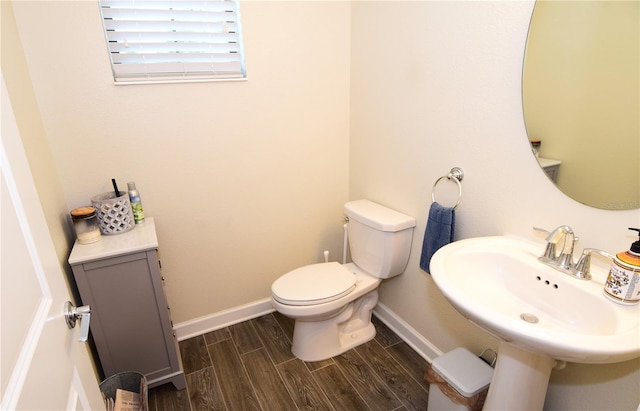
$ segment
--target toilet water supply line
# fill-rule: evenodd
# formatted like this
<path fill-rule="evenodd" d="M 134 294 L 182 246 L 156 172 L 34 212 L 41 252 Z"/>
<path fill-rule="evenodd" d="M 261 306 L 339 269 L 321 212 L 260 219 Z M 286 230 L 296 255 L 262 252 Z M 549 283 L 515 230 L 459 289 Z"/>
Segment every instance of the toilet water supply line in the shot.
<path fill-rule="evenodd" d="M 347 223 L 344 223 L 343 226 L 344 233 L 343 242 L 343 264 L 346 264 L 347 260 L 347 254 L 348 236 Z"/>
<path fill-rule="evenodd" d="M 344 234 L 343 241 L 343 257 L 342 264 L 346 264 L 347 260 L 347 250 L 348 238 L 347 223 L 346 223 L 344 224 L 343 225 Z M 329 262 L 329 251 L 325 250 L 323 254 L 324 254 L 324 261 L 325 263 Z"/>

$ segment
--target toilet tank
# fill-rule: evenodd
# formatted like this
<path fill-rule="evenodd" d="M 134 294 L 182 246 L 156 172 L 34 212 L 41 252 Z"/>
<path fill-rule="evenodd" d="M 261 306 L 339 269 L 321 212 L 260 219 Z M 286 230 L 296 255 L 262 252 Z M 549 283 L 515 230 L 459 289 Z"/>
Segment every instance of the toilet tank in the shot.
<path fill-rule="evenodd" d="M 411 246 L 413 230 L 416 223 L 414 218 L 368 200 L 364 199 L 346 203 L 344 209 L 349 221 L 347 225 L 349 245 L 352 259 L 355 264 L 366 272 L 378 278 L 384 279 L 401 274 L 405 270 L 409 257 Z"/>

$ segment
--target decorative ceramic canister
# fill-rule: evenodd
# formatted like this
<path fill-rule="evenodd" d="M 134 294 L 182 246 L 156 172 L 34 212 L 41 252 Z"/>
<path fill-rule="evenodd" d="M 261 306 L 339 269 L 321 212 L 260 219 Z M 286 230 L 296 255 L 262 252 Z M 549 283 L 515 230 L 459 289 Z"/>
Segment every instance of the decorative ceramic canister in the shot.
<path fill-rule="evenodd" d="M 609 274 L 603 290 L 605 296 L 617 303 L 628 305 L 637 304 L 640 300 L 640 240 L 635 242 L 631 245 L 630 250 L 618 253 L 613 260 Z M 636 231 L 640 233 L 640 229 L 633 228 L 628 229 Z"/>

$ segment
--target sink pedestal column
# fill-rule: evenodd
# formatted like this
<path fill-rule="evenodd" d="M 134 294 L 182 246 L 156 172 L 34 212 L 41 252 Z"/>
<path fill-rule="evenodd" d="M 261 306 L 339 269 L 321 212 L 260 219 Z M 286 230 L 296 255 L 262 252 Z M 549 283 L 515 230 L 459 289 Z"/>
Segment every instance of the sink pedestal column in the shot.
<path fill-rule="evenodd" d="M 507 342 L 501 341 L 498 352 L 498 356 L 494 373 L 483 410 L 488 411 L 521 410 L 542 410 L 552 368 L 555 364 L 555 360 L 544 354 L 537 353 L 523 349 Z"/>

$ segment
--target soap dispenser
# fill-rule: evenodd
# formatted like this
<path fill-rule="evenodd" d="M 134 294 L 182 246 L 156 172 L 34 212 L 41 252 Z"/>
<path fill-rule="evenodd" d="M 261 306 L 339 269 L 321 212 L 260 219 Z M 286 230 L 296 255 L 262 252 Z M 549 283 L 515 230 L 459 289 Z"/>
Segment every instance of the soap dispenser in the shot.
<path fill-rule="evenodd" d="M 605 296 L 617 303 L 627 305 L 637 304 L 640 300 L 640 239 L 631 245 L 630 250 L 621 252 L 616 255 L 612 262 L 610 271 L 603 291 Z M 640 229 L 636 228 L 629 228 L 629 230 L 637 231 L 640 236 Z"/>

